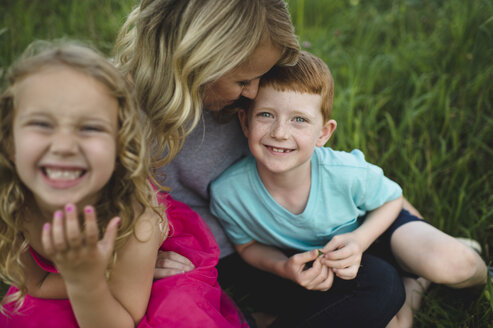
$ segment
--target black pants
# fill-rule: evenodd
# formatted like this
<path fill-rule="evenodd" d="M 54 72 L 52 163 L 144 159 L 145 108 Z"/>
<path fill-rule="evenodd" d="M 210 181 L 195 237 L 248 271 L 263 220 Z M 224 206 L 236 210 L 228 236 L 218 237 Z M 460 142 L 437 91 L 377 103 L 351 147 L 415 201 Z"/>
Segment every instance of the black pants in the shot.
<path fill-rule="evenodd" d="M 219 283 L 234 299 L 243 311 L 259 311 L 279 315 L 272 327 L 354 327 L 385 327 L 402 306 L 405 299 L 405 291 L 400 277 L 394 267 L 379 258 L 364 253 L 361 267 L 356 278 L 352 280 L 343 280 L 336 277 L 332 288 L 326 292 L 310 291 L 290 281 L 252 267 L 244 262 L 238 254 L 234 253 L 220 260 L 218 265 Z"/>

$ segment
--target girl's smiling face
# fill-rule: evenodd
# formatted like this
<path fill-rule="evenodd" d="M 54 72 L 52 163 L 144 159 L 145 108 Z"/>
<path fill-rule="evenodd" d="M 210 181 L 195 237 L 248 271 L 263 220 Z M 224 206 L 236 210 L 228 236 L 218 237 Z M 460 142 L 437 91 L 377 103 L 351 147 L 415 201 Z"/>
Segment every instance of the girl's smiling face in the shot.
<path fill-rule="evenodd" d="M 115 166 L 117 150 L 118 120 L 118 104 L 105 85 L 88 75 L 66 66 L 57 65 L 43 68 L 39 71 L 26 77 L 14 86 L 13 150 L 12 159 L 15 163 L 17 173 L 22 181 L 32 193 L 40 209 L 50 211 L 58 209 L 70 202 L 82 206 L 95 203 L 98 199 L 100 191 L 112 176 Z"/>

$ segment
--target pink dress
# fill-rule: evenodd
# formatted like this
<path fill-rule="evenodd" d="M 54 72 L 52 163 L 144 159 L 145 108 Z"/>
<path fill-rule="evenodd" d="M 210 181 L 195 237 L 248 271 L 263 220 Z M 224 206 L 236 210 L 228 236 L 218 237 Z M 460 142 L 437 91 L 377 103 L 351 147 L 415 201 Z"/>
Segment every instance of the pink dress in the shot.
<path fill-rule="evenodd" d="M 161 247 L 162 250 L 174 251 L 186 257 L 192 261 L 196 268 L 189 272 L 157 280 L 153 284 L 147 310 L 138 327 L 162 327 L 185 328 L 198 327 L 202 328 L 211 327 L 248 327 L 246 322 L 239 313 L 235 305 L 222 290 L 217 282 L 217 271 L 215 267 L 218 261 L 219 249 L 212 234 L 199 215 L 183 203 L 174 200 L 168 195 L 163 193 L 158 196 L 161 203 L 165 202 L 167 206 L 167 214 L 170 225 L 170 234 Z M 25 303 L 17 313 L 13 313 L 14 304 L 8 304 L 4 307 L 10 312 L 10 316 L 0 314 L 0 327 L 33 328 L 44 327 L 57 328 L 78 327 L 77 323 L 68 299 L 57 300 L 36 298 L 26 294 Z M 38 265 L 47 271 L 53 271 L 54 267 L 31 251 Z M 16 291 L 16 287 L 11 287 L 7 293 L 12 293 Z"/>

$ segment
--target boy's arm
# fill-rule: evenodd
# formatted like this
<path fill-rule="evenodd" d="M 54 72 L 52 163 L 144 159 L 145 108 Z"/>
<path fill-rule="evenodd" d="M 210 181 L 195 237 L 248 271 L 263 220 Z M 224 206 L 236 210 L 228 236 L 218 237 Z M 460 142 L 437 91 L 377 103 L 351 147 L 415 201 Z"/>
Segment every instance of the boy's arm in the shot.
<path fill-rule="evenodd" d="M 369 212 L 366 217 L 361 226 L 354 231 L 357 239 L 359 241 L 363 251 L 366 251 L 373 242 L 382 234 L 386 231 L 395 220 L 401 211 L 403 204 L 403 198 L 401 195 L 399 198 L 385 203 L 376 209 Z"/>
<path fill-rule="evenodd" d="M 362 253 L 367 250 L 372 243 L 394 222 L 402 209 L 403 202 L 403 198 L 401 195 L 399 198 L 392 200 L 369 212 L 366 217 L 361 226 L 352 232 L 334 236 L 321 250 L 324 254 L 322 262 L 326 265 L 333 268 L 338 276 L 344 279 L 353 279 L 356 275 L 359 269 Z"/>
<path fill-rule="evenodd" d="M 313 290 L 320 290 L 324 291 L 331 288 L 333 281 L 333 272 L 326 266 L 322 265 L 318 256 L 318 251 L 314 250 L 293 255 L 289 258 L 277 248 L 259 243 L 254 240 L 245 244 L 235 246 L 241 257 L 249 264 L 259 269 L 270 272 L 283 278 L 291 280 L 308 289 Z M 306 263 L 314 261 L 313 266 L 305 271 Z"/>
<path fill-rule="evenodd" d="M 245 262 L 259 269 L 270 272 L 279 276 L 289 279 L 289 277 L 285 274 L 284 265 L 288 258 L 286 255 L 276 248 L 259 243 L 253 240 L 245 244 L 239 245 L 235 245 L 236 249 Z"/>

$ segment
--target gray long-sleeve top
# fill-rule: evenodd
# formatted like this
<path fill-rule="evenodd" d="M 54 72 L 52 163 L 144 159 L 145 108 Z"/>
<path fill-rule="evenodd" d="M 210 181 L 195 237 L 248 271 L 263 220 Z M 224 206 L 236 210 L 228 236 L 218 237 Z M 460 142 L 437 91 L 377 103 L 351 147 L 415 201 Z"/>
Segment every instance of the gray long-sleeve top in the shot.
<path fill-rule="evenodd" d="M 203 119 L 187 138 L 182 149 L 170 164 L 158 170 L 158 175 L 166 174 L 164 181 L 159 177 L 160 184 L 171 187 L 170 195 L 175 199 L 184 202 L 201 215 L 212 231 L 221 250 L 220 257 L 224 257 L 234 252 L 234 248 L 227 238 L 217 219 L 211 213 L 209 209 L 209 186 L 211 182 L 232 164 L 249 153 L 247 141 L 236 118 L 225 124 L 220 124 L 216 122 L 209 111 L 204 111 Z"/>

